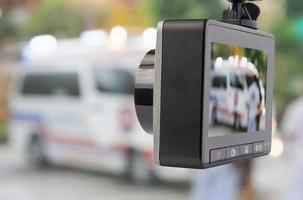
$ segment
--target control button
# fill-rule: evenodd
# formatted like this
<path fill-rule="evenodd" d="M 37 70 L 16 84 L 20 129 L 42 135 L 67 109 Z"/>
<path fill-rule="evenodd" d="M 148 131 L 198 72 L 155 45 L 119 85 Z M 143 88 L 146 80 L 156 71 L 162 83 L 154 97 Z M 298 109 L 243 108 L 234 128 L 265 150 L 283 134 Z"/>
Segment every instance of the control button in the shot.
<path fill-rule="evenodd" d="M 236 147 L 230 147 L 226 149 L 226 158 L 228 159 L 238 157 L 240 152 L 240 147 L 238 146 L 234 146 Z"/>
<path fill-rule="evenodd" d="M 264 152 L 269 152 L 271 148 L 271 143 L 269 142 L 265 142 L 264 145 Z"/>
<path fill-rule="evenodd" d="M 247 144 L 245 145 L 241 145 L 240 148 L 240 155 L 247 155 L 252 153 L 253 149 L 253 145 L 251 144 Z"/>
<path fill-rule="evenodd" d="M 264 152 L 265 146 L 264 147 L 264 142 L 259 142 L 261 143 L 254 143 L 253 146 L 253 152 L 256 153 L 260 153 Z"/>
<path fill-rule="evenodd" d="M 226 149 L 225 148 L 221 149 L 211 150 L 211 162 L 215 162 L 217 161 L 224 160 L 226 157 Z"/>

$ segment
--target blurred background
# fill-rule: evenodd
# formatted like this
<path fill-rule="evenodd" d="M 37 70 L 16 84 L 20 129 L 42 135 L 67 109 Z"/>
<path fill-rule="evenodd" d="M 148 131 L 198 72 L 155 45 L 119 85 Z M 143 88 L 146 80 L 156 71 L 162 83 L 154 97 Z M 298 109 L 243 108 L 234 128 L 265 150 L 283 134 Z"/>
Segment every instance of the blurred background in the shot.
<path fill-rule="evenodd" d="M 222 10 L 230 6 L 226 0 L 169 0 L 69 0 L 0 0 L 0 189 L 0 199 L 5 200 L 110 199 L 241 199 L 303 199 L 302 191 L 303 175 L 302 153 L 303 141 L 302 133 L 303 105 L 301 97 L 303 93 L 303 0 L 264 0 L 256 3 L 261 7 L 262 13 L 259 21 L 260 29 L 275 34 L 276 40 L 276 53 L 273 128 L 273 144 L 270 156 L 207 170 L 189 170 L 158 167 L 153 164 L 152 151 L 152 137 L 144 133 L 137 121 L 134 110 L 132 94 L 136 69 L 146 51 L 155 47 L 156 29 L 157 21 L 173 18 L 221 18 Z"/>

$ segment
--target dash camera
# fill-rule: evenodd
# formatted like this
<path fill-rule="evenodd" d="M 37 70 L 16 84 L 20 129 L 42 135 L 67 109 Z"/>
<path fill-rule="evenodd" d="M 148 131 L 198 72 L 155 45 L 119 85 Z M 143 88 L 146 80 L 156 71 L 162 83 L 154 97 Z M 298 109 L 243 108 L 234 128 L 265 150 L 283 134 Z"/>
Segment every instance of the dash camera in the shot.
<path fill-rule="evenodd" d="M 166 20 L 159 23 L 158 28 L 156 49 L 148 52 L 142 61 L 137 73 L 135 89 L 135 102 L 138 119 L 144 129 L 154 135 L 154 158 L 156 163 L 162 166 L 166 166 L 190 168 L 206 168 L 241 160 L 267 155 L 271 148 L 271 130 L 273 83 L 274 49 L 274 35 L 257 30 L 256 16 L 250 16 L 249 11 L 257 12 L 251 4 L 237 1 L 228 10 L 224 11 L 223 20 Z"/>

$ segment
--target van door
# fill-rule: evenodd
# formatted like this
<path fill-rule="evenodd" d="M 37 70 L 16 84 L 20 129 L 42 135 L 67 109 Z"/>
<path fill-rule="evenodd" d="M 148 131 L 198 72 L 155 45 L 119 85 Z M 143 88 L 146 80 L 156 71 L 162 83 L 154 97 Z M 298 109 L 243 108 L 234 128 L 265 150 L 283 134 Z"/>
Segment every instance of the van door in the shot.
<path fill-rule="evenodd" d="M 80 74 L 76 71 L 52 70 L 35 73 L 31 73 L 25 76 L 23 87 L 21 92 L 28 103 L 23 105 L 30 110 L 34 110 L 40 116 L 39 133 L 43 137 L 47 154 L 53 162 L 68 162 L 82 159 L 81 158 L 82 148 L 86 148 L 91 146 L 92 142 L 87 133 L 87 126 L 85 118 L 85 111 L 83 105 L 82 92 L 80 86 Z M 32 105 L 30 109 L 27 105 Z"/>
<path fill-rule="evenodd" d="M 246 113 L 246 95 L 244 90 L 245 88 L 245 84 L 244 86 L 245 80 L 243 74 L 233 73 L 230 76 L 230 80 L 231 94 L 232 108 L 233 106 L 232 112 L 233 116 L 231 117 L 234 128 L 239 130 L 246 125 L 246 119 L 245 121 Z"/>
<path fill-rule="evenodd" d="M 112 66 L 114 67 L 102 67 L 93 69 L 93 91 L 89 101 L 91 113 L 91 133 L 99 147 L 99 159 L 105 166 L 109 166 L 113 169 L 114 168 L 119 169 L 124 168 L 125 163 L 125 158 L 127 151 L 127 139 L 134 125 L 135 117 L 133 100 L 134 82 L 134 76 L 128 71 L 122 68 Z"/>

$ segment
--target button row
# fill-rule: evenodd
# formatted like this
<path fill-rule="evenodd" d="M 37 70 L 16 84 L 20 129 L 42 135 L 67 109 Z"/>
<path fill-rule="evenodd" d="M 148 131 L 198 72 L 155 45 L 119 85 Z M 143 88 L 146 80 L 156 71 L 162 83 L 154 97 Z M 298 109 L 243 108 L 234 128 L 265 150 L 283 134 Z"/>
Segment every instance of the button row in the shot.
<path fill-rule="evenodd" d="M 223 160 L 235 158 L 241 156 L 249 155 L 253 153 L 256 154 L 265 152 L 265 143 L 263 142 L 258 142 L 260 143 L 248 144 L 224 148 L 219 149 L 211 150 L 210 156 L 210 160 L 211 162 L 215 162 Z"/>

